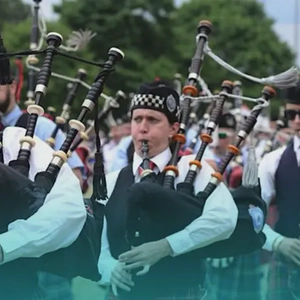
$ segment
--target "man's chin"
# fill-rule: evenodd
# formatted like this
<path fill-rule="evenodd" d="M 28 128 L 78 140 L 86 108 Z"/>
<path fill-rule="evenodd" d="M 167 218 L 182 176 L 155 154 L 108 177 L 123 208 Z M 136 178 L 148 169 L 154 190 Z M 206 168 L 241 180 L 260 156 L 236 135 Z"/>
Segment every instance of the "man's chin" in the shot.
<path fill-rule="evenodd" d="M 4 114 L 7 112 L 10 102 L 9 100 L 10 99 L 6 100 L 2 103 L 0 103 L 0 112 Z"/>

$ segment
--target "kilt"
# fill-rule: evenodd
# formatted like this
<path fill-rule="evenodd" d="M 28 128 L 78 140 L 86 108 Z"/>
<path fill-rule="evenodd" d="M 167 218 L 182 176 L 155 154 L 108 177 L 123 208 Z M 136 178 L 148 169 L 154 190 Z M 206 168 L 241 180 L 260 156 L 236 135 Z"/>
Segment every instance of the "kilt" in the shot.
<path fill-rule="evenodd" d="M 42 272 L 38 272 L 38 279 L 40 287 L 41 287 L 45 290 L 47 294 L 48 300 L 72 300 L 73 298 L 71 283 L 68 279 L 52 274 Z"/>
<path fill-rule="evenodd" d="M 217 268 L 208 263 L 207 264 L 206 282 L 207 290 L 207 299 L 212 300 L 257 300 L 261 299 L 261 281 L 263 274 L 261 267 L 260 260 L 261 250 L 250 254 L 234 257 L 233 262 L 228 267 L 222 268 Z"/>
<path fill-rule="evenodd" d="M 269 285 L 267 297 L 268 300 L 300 300 L 300 268 L 296 266 L 293 262 L 279 254 L 275 254 L 272 259 L 270 268 L 269 277 Z"/>
<path fill-rule="evenodd" d="M 152 298 L 154 297 L 148 298 L 150 297 L 143 296 L 143 299 L 139 297 L 130 298 L 128 297 L 124 298 L 124 300 L 203 300 L 206 299 L 206 289 L 200 286 L 196 286 L 198 287 L 193 287 L 187 288 L 186 292 L 183 293 L 179 295 L 174 293 L 173 295 L 167 296 L 159 296 Z M 105 300 L 123 300 L 123 297 L 115 297 L 111 291 L 109 291 Z"/>

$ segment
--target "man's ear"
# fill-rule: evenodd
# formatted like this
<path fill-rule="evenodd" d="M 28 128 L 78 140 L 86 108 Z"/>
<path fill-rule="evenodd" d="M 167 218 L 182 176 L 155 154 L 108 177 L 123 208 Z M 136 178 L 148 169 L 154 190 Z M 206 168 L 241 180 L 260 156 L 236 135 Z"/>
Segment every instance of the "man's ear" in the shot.
<path fill-rule="evenodd" d="M 173 136 L 178 133 L 180 124 L 178 123 L 180 122 L 176 122 L 171 125 L 171 130 L 170 135 Z"/>
<path fill-rule="evenodd" d="M 10 86 L 10 94 L 11 94 L 15 95 L 17 90 L 17 83 L 14 79 Z"/>

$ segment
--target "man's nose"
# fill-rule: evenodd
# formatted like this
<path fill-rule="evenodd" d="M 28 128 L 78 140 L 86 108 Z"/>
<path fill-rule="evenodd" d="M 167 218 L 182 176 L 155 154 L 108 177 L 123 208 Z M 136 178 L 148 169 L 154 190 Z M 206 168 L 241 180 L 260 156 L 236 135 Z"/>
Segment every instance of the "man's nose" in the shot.
<path fill-rule="evenodd" d="M 300 122 L 300 118 L 299 114 L 296 114 L 295 121 L 299 123 Z"/>
<path fill-rule="evenodd" d="M 148 132 L 149 128 L 149 125 L 146 120 L 143 120 L 140 124 L 140 131 L 144 133 L 147 132 Z"/>

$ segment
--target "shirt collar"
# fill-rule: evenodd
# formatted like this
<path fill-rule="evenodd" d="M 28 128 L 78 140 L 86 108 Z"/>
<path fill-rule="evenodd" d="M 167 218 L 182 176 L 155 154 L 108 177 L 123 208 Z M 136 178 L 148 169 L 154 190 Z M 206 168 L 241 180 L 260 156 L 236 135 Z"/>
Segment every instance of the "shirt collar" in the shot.
<path fill-rule="evenodd" d="M 114 140 L 110 140 L 107 144 L 103 145 L 110 149 L 112 149 L 116 147 L 117 145 L 117 144 Z"/>
<path fill-rule="evenodd" d="M 156 156 L 152 158 L 151 159 L 152 162 L 154 162 L 159 170 L 159 172 L 162 172 L 165 166 L 167 165 L 171 158 L 172 154 L 169 147 L 162 152 Z M 137 173 L 138 169 L 141 164 L 143 160 L 136 152 L 134 153 L 132 169 L 134 177 Z"/>
<path fill-rule="evenodd" d="M 17 105 L 16 104 L 12 111 L 7 114 L 2 116 L 2 119 L 1 119 L 4 126 L 14 126 L 17 122 L 17 121 L 22 114 L 22 112 L 19 106 Z"/>
<path fill-rule="evenodd" d="M 300 141 L 299 136 L 298 138 L 295 134 L 294 139 L 294 151 L 297 152 L 299 151 L 300 145 Z"/>

